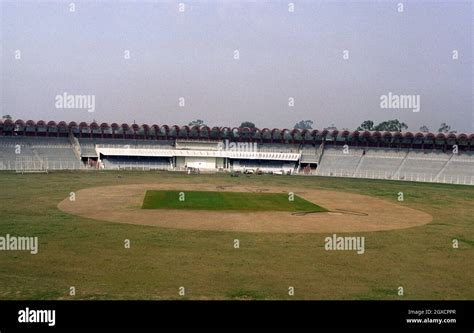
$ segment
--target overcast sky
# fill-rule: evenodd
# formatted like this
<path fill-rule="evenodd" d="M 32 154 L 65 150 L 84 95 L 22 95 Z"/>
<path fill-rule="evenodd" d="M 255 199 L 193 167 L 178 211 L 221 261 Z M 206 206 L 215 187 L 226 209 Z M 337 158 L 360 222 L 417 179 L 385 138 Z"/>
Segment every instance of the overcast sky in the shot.
<path fill-rule="evenodd" d="M 460 132 L 474 132 L 472 25 L 474 13 L 472 1 L 404 1 L 403 12 L 399 12 L 398 1 L 294 1 L 294 12 L 289 12 L 288 1 L 174 1 L 113 2 L 109 1 L 75 1 L 75 11 L 71 12 L 70 1 L 0 1 L 1 5 L 1 113 L 12 115 L 16 119 L 117 122 L 181 125 L 198 118 L 213 126 L 237 126 L 243 121 L 252 121 L 259 127 L 292 128 L 298 120 L 312 119 L 318 129 L 333 124 L 337 127 L 353 129 L 366 119 L 377 121 L 397 118 L 407 123 L 413 132 L 424 124 L 434 131 L 444 121 Z M 72 95 L 94 95 L 96 100 L 95 112 L 91 113 L 84 109 L 59 109 L 55 107 L 55 97 L 65 92 Z M 408 109 L 384 109 L 380 107 L 380 97 L 391 92 L 398 95 L 420 95 L 420 113 Z M 184 12 L 179 11 L 178 2 L 187 3 Z M 179 97 L 184 97 L 185 107 L 179 107 Z M 289 97 L 294 98 L 294 107 L 288 107 Z M 458 60 L 453 59 L 453 49 L 458 51 Z M 125 50 L 130 50 L 130 59 L 125 59 Z M 240 59 L 234 59 L 235 50 L 239 51 Z M 349 51 L 349 58 L 344 60 L 344 50 Z"/>

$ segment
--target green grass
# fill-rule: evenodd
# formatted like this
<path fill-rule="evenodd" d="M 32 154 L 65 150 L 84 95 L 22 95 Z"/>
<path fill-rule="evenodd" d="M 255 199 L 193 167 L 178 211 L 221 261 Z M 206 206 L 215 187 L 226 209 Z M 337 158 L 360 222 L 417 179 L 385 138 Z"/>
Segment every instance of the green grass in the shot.
<path fill-rule="evenodd" d="M 189 191 L 169 191 L 147 190 L 142 207 L 144 209 L 180 209 L 203 210 L 264 211 L 287 211 L 294 212 L 299 211 L 324 212 L 328 210 L 295 195 L 291 196 L 292 202 L 288 193 L 260 193 L 238 192 Z"/>
<path fill-rule="evenodd" d="M 0 299 L 182 299 L 178 293 L 180 286 L 185 286 L 187 299 L 474 299 L 474 267 L 471 263 L 474 257 L 474 187 L 466 186 L 341 178 L 251 175 L 238 177 L 223 175 L 186 175 L 177 173 L 100 171 L 96 172 L 58 172 L 24 175 L 0 171 L 0 235 L 39 236 L 39 252 L 35 255 L 18 251 L 0 251 Z M 57 204 L 72 192 L 96 186 L 161 183 L 169 182 L 186 189 L 187 184 L 213 184 L 217 186 L 242 186 L 279 187 L 301 189 L 326 189 L 372 196 L 427 212 L 433 216 L 433 223 L 408 229 L 355 233 L 365 237 L 365 253 L 361 255 L 346 251 L 324 251 L 324 240 L 329 234 L 273 234 L 182 230 L 98 221 L 68 214 L 57 209 Z M 459 239 L 459 249 L 452 249 L 452 239 Z M 397 199 L 399 191 L 404 193 L 405 202 L 399 203 Z M 295 287 L 295 297 L 288 296 L 289 285 Z M 76 297 L 69 296 L 70 286 L 76 286 Z M 124 239 L 131 240 L 131 249 L 124 249 Z M 233 248 L 233 239 L 240 239 L 240 249 Z M 398 286 L 403 286 L 405 295 L 397 296 Z"/>

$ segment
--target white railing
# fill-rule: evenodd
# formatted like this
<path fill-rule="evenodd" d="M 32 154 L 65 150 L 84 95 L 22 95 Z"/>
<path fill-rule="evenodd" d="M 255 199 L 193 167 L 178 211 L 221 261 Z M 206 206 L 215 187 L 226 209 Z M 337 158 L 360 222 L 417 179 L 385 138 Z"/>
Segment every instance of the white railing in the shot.
<path fill-rule="evenodd" d="M 83 170 L 88 168 L 80 163 L 82 162 L 76 161 L 65 161 L 45 160 L 41 161 L 35 160 L 23 160 L 21 161 L 9 160 L 6 161 L 0 161 L 0 170 L 7 171 L 17 171 L 40 170 Z"/>
<path fill-rule="evenodd" d="M 246 159 L 275 160 L 280 160 L 295 161 L 299 160 L 301 154 L 299 153 L 260 152 L 246 151 L 240 151 L 220 150 L 216 151 L 198 150 L 161 149 L 159 148 L 122 148 L 115 148 L 105 147 L 101 145 L 97 145 L 96 150 L 98 154 L 102 154 L 106 156 L 136 156 L 159 157 L 218 157 L 223 158 Z"/>
<path fill-rule="evenodd" d="M 474 176 L 460 175 L 443 175 L 436 179 L 436 174 L 416 173 L 406 173 L 402 172 L 394 177 L 392 177 L 393 172 L 375 171 L 370 171 L 368 170 L 362 171 L 353 176 L 353 170 L 337 169 L 317 169 L 316 174 L 317 176 L 340 177 L 352 178 L 369 179 L 394 180 L 437 183 L 468 185 L 474 185 Z"/>

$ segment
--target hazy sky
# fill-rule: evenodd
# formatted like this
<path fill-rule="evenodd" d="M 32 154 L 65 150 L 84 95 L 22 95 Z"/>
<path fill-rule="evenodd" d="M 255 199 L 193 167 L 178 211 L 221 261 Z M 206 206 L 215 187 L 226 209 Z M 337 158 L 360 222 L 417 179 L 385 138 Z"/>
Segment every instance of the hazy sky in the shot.
<path fill-rule="evenodd" d="M 442 121 L 460 132 L 474 132 L 473 83 L 473 6 L 471 1 L 404 1 L 404 12 L 398 12 L 398 1 L 204 1 L 75 1 L 75 12 L 70 12 L 70 1 L 1 1 L 1 55 L 1 113 L 11 115 L 16 119 L 117 122 L 181 125 L 198 118 L 213 126 L 235 126 L 246 120 L 254 122 L 259 127 L 292 127 L 299 120 L 312 119 L 318 129 L 334 124 L 339 128 L 354 128 L 367 119 L 378 121 L 397 118 L 407 123 L 414 132 L 423 124 L 436 131 Z M 65 92 L 75 95 L 96 95 L 96 109 L 92 114 L 83 109 L 59 109 L 55 107 L 55 96 Z M 384 109 L 380 107 L 380 97 L 389 92 L 400 95 L 420 95 L 421 111 L 415 114 L 411 109 Z M 178 2 L 186 3 L 185 12 L 179 12 Z M 288 2 L 295 2 L 294 12 L 289 12 Z M 178 105 L 180 96 L 185 98 L 185 108 Z M 453 50 L 458 50 L 459 59 L 453 61 Z M 294 107 L 287 106 L 290 97 L 294 98 Z M 344 50 L 349 50 L 349 59 L 343 59 Z M 125 59 L 124 50 L 129 50 L 131 58 Z M 21 59 L 15 59 L 17 49 L 21 52 Z M 240 59 L 234 59 L 235 50 L 239 51 Z"/>

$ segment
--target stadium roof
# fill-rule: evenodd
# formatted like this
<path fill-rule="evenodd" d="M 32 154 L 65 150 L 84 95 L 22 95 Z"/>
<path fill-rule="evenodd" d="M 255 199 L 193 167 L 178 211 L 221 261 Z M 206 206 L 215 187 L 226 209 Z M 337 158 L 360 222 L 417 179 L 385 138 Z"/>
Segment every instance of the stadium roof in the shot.
<path fill-rule="evenodd" d="M 223 127 L 163 125 L 135 124 L 102 123 L 70 122 L 61 121 L 57 122 L 53 121 L 46 122 L 42 120 L 37 121 L 29 120 L 25 121 L 20 119 L 15 121 L 8 119 L 0 121 L 0 133 L 4 132 L 31 133 L 42 132 L 52 136 L 55 134 L 72 132 L 81 134 L 86 132 L 92 136 L 114 135 L 140 137 L 193 138 L 222 139 L 229 138 L 268 139 L 277 139 L 299 141 L 311 140 L 315 138 L 357 138 L 390 139 L 453 140 L 467 143 L 474 140 L 474 134 L 454 133 L 413 132 L 363 131 L 336 130 L 298 129 L 280 129 L 237 127 Z"/>

